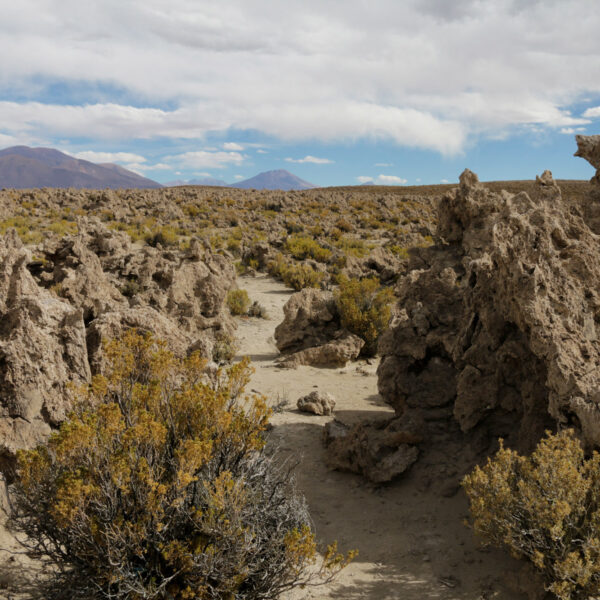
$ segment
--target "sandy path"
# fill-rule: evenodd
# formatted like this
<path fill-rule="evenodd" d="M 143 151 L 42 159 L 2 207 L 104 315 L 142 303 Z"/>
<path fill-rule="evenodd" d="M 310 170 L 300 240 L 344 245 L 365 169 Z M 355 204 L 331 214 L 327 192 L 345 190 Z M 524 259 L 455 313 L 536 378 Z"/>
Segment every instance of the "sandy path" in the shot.
<path fill-rule="evenodd" d="M 285 396 L 291 401 L 283 411 L 273 416 L 272 442 L 301 461 L 297 472 L 298 486 L 307 499 L 319 539 L 326 543 L 337 539 L 341 549 L 359 548 L 360 555 L 333 583 L 324 587 L 293 591 L 285 600 L 315 599 L 440 600 L 521 600 L 526 598 L 505 587 L 520 565 L 501 552 L 478 548 L 471 532 L 461 523 L 467 515 L 467 504 L 462 491 L 448 497 L 441 496 L 434 480 L 428 490 L 424 489 L 423 478 L 410 474 L 389 485 L 374 487 L 356 475 L 331 471 L 325 467 L 321 436 L 323 425 L 332 417 L 319 417 L 300 413 L 295 406 L 297 398 L 315 389 L 333 393 L 337 400 L 336 417 L 346 423 L 391 411 L 378 397 L 375 373 L 377 361 L 353 363 L 342 369 L 320 369 L 303 366 L 295 370 L 275 368 L 273 361 L 278 355 L 273 338 L 274 327 L 283 320 L 282 308 L 293 291 L 269 277 L 261 275 L 254 278 L 239 278 L 238 285 L 268 310 L 268 320 L 239 318 L 238 338 L 240 343 L 240 355 L 250 355 L 256 370 L 250 387 L 274 400 Z M 437 473 L 446 469 L 447 457 L 440 457 Z"/>

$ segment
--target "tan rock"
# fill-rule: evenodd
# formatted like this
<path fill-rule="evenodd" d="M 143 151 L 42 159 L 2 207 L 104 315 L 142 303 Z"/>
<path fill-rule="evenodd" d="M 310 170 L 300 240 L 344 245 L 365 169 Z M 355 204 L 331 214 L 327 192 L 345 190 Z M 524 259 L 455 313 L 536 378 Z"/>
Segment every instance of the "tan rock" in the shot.
<path fill-rule="evenodd" d="M 416 415 L 431 423 L 429 439 L 444 431 L 436 414 L 455 419 L 464 433 L 486 426 L 491 437 L 501 434 L 523 449 L 529 449 L 552 423 L 578 426 L 588 445 L 600 446 L 600 414 L 597 391 L 600 387 L 600 346 L 596 330 L 600 317 L 600 240 L 563 197 L 548 171 L 541 176 L 534 194 L 492 193 L 479 183 L 476 175 L 467 170 L 460 177 L 460 187 L 445 196 L 439 207 L 438 238 L 443 242 L 421 254 L 428 263 L 401 278 L 397 290 L 402 310 L 380 341 L 381 363 L 378 370 L 380 393 L 404 420 Z M 586 155 L 597 155 L 586 145 Z"/>
<path fill-rule="evenodd" d="M 307 348 L 286 356 L 279 360 L 277 365 L 289 368 L 295 368 L 301 365 L 307 365 L 319 367 L 344 367 L 348 361 L 357 359 L 365 342 L 357 336 L 346 331 L 340 330 L 336 338 L 325 344 L 318 346 Z"/>
<path fill-rule="evenodd" d="M 366 422 L 350 427 L 337 420 L 327 423 L 324 428 L 323 439 L 326 449 L 326 464 L 333 469 L 345 470 L 361 474 L 375 483 L 382 483 L 390 481 L 406 471 L 417 461 L 418 450 L 415 444 L 420 441 L 420 437 L 412 432 L 399 429 L 399 420 L 387 420 Z"/>
<path fill-rule="evenodd" d="M 37 285 L 26 267 L 31 258 L 29 251 L 23 247 L 15 231 L 10 229 L 5 236 L 0 238 L 0 468 L 10 468 L 16 451 L 37 444 L 48 435 L 50 428 L 64 419 L 69 408 L 67 389 L 69 382 L 81 383 L 89 381 L 91 376 L 87 355 L 82 311 Z"/>
<path fill-rule="evenodd" d="M 335 333 L 340 329 L 339 318 L 332 293 L 310 288 L 306 288 L 292 295 L 284 307 L 284 321 L 278 325 L 275 331 L 275 340 L 277 347 L 280 351 L 294 352 L 326 343 L 333 338 Z"/>
<path fill-rule="evenodd" d="M 298 399 L 297 404 L 298 409 L 303 412 L 313 413 L 320 416 L 332 414 L 336 403 L 335 399 L 332 394 L 317 391 L 315 390 L 309 394 Z"/>

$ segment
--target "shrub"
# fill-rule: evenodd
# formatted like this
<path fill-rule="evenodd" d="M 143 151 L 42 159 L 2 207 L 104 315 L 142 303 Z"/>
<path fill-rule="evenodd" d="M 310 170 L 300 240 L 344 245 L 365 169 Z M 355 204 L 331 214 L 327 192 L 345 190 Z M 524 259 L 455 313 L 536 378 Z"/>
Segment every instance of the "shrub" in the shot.
<path fill-rule="evenodd" d="M 462 482 L 469 499 L 473 530 L 487 543 L 508 549 L 516 558 L 527 557 L 544 575 L 550 592 L 562 600 L 597 595 L 600 591 L 600 456 L 596 451 L 588 460 L 574 434 L 570 429 L 554 435 L 548 433 L 540 442 L 530 457 L 524 457 L 500 444 L 500 451 L 482 467 L 477 467 Z"/>
<path fill-rule="evenodd" d="M 247 314 L 250 304 L 250 300 L 247 291 L 244 289 L 235 289 L 228 292 L 226 300 L 228 307 L 232 315 L 243 315 Z"/>
<path fill-rule="evenodd" d="M 340 315 L 342 326 L 365 341 L 361 354 L 367 356 L 372 356 L 376 353 L 378 340 L 382 332 L 387 328 L 391 315 L 391 304 L 394 298 L 392 290 L 381 286 L 377 278 L 355 279 L 340 278 L 339 288 L 335 291 L 335 299 Z"/>
<path fill-rule="evenodd" d="M 281 278 L 285 284 L 291 287 L 297 291 L 307 287 L 319 288 L 325 276 L 325 274 L 314 269 L 307 265 L 297 265 L 288 263 L 280 252 L 278 253 L 273 260 L 267 264 L 267 271 L 275 277 Z"/>
<path fill-rule="evenodd" d="M 215 339 L 212 352 L 212 358 L 218 365 L 231 362 L 238 352 L 238 345 L 234 336 L 224 331 L 218 331 L 215 335 Z"/>
<path fill-rule="evenodd" d="M 312 238 L 300 235 L 294 235 L 289 237 L 286 243 L 286 248 L 295 259 L 302 260 L 307 258 L 311 258 L 319 262 L 326 263 L 331 256 L 331 251 L 328 249 L 321 246 Z"/>
<path fill-rule="evenodd" d="M 173 246 L 177 246 L 179 243 L 179 236 L 176 230 L 170 226 L 164 226 L 148 233 L 143 237 L 148 245 L 155 247 L 159 244 L 164 247 Z"/>
<path fill-rule="evenodd" d="M 288 265 L 281 271 L 281 278 L 285 284 L 297 291 L 308 287 L 319 288 L 325 276 L 324 273 L 318 271 L 307 265 Z"/>
<path fill-rule="evenodd" d="M 204 375 L 204 361 L 196 354 L 181 362 L 151 338 L 130 332 L 105 347 L 111 366 L 106 377 L 96 376 L 89 388 L 81 389 L 72 415 L 46 444 L 19 454 L 19 472 L 13 499 L 13 525 L 27 536 L 31 552 L 56 566 L 46 572 L 52 580 L 49 596 L 59 598 L 147 600 L 274 599 L 284 590 L 330 578 L 351 559 L 338 554 L 334 544 L 327 550 L 317 579 L 305 569 L 316 561 L 316 546 L 304 500 L 289 486 L 289 473 L 277 467 L 264 448 L 269 412 L 262 396 L 243 397 L 243 390 L 250 378 L 247 360 L 209 378 Z"/>

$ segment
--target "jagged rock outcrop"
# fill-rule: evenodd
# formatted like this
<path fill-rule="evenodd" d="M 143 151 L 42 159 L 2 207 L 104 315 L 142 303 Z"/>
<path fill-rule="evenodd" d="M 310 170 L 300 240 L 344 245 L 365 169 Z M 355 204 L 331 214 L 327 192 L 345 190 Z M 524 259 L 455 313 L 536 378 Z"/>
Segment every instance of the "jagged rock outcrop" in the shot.
<path fill-rule="evenodd" d="M 332 415 L 336 402 L 334 397 L 330 394 L 316 390 L 302 397 L 297 400 L 297 408 L 302 412 L 306 412 L 321 416 Z"/>
<path fill-rule="evenodd" d="M 90 323 L 86 332 L 87 348 L 90 366 L 93 373 L 101 373 L 106 366 L 103 345 L 103 341 L 113 339 L 119 336 L 128 329 L 135 329 L 143 333 L 151 334 L 157 338 L 165 341 L 169 350 L 179 357 L 185 357 L 192 343 L 192 339 L 184 334 L 174 322 L 151 307 L 144 306 L 135 308 L 128 308 L 118 311 L 105 313 Z M 209 339 L 200 338 L 204 345 L 195 347 L 194 350 L 200 350 L 206 358 L 212 355 L 212 345 Z"/>
<path fill-rule="evenodd" d="M 30 253 L 22 244 L 14 230 L 9 230 L 4 237 L 0 237 L 0 469 L 10 472 L 15 453 L 19 449 L 33 446 L 47 436 L 51 428 L 65 418 L 69 407 L 66 390 L 68 382 L 82 383 L 88 381 L 91 375 L 86 352 L 83 312 L 81 308 L 75 308 L 50 292 L 39 287 L 27 269 L 27 265 L 31 258 Z"/>
<path fill-rule="evenodd" d="M 536 443 L 545 428 L 557 423 L 577 426 L 588 446 L 600 446 L 600 345 L 596 328 L 600 318 L 600 239 L 589 228 L 576 207 L 565 201 L 548 171 L 539 179 L 535 194 L 492 193 L 479 183 L 476 175 L 467 170 L 460 176 L 460 186 L 444 197 L 439 207 L 438 245 L 428 251 L 428 264 L 410 272 L 398 283 L 400 314 L 380 340 L 379 390 L 384 399 L 395 408 L 401 422 L 409 420 L 426 424 L 424 439 L 432 442 L 438 424 L 456 422 L 464 433 L 474 431 L 481 426 L 491 427 L 490 435 L 504 434 L 515 445 L 527 451 Z M 493 430 L 493 423 L 502 423 L 503 431 Z"/>
<path fill-rule="evenodd" d="M 0 239 L 0 471 L 10 472 L 16 451 L 42 441 L 66 416 L 69 406 L 67 384 L 89 382 L 92 373 L 100 373 L 105 365 L 102 341 L 120 335 L 126 328 L 136 328 L 162 338 L 174 353 L 182 357 L 196 350 L 212 360 L 214 340 L 231 333 L 235 325 L 224 305 L 224 299 L 235 278 L 235 271 L 230 261 L 213 253 L 198 240 L 193 240 L 186 251 L 134 246 L 127 235 L 109 230 L 99 220 L 81 218 L 78 222 L 78 234 L 48 240 L 36 250 L 38 257 L 34 260 L 13 229 Z"/>
<path fill-rule="evenodd" d="M 585 221 L 595 234 L 600 234 L 600 135 L 587 136 L 577 135 L 576 138 L 578 149 L 574 156 L 581 157 L 588 161 L 596 170 L 595 175 L 590 179 L 591 188 L 585 199 L 581 204 L 581 208 Z"/>
<path fill-rule="evenodd" d="M 97 246 L 99 241 L 107 242 L 108 238 L 101 239 L 90 237 L 81 220 L 79 233 L 73 236 L 68 236 L 58 241 L 52 240 L 46 243 L 44 247 L 45 262 L 51 269 L 40 272 L 40 282 L 53 287 L 61 297 L 66 299 L 73 305 L 82 309 L 85 321 L 88 322 L 105 312 L 128 306 L 127 300 L 116 286 L 112 283 L 104 272 L 99 256 L 90 247 Z M 100 233 L 96 227 L 95 234 Z"/>

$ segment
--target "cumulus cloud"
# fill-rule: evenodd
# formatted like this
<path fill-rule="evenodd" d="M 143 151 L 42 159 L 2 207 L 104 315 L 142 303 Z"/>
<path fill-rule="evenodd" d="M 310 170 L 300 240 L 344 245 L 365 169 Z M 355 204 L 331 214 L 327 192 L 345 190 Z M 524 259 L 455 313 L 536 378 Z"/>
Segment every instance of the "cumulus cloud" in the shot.
<path fill-rule="evenodd" d="M 600 117 L 600 106 L 596 107 L 593 107 L 589 108 L 583 113 L 583 117 L 591 119 Z"/>
<path fill-rule="evenodd" d="M 553 129 L 578 127 L 599 116 L 600 107 L 587 109 L 581 116 L 573 116 L 567 108 L 579 99 L 600 97 L 600 80 L 591 75 L 600 71 L 600 11 L 594 10 L 593 0 L 570 0 L 569 19 L 565 19 L 563 2 L 454 0 L 379 1 L 366 12 L 362 0 L 324 4 L 319 0 L 292 0 L 280 4 L 264 1 L 224 0 L 220 3 L 155 0 L 97 3 L 92 11 L 76 0 L 22 0 L 4 11 L 0 23 L 0 49 L 5 57 L 0 70 L 0 84 L 5 98 L 30 98 L 24 102 L 0 102 L 0 135 L 21 139 L 31 136 L 121 139 L 201 138 L 211 132 L 251 130 L 283 140 L 353 141 L 357 139 L 380 139 L 450 155 L 460 154 L 476 136 L 499 137 L 528 124 Z M 52 98 L 50 91 L 54 85 L 92 90 L 88 97 L 72 106 L 35 102 L 39 97 Z M 223 151 L 240 152 L 245 148 L 223 147 Z"/>
<path fill-rule="evenodd" d="M 223 144 L 223 148 L 224 150 L 233 151 L 243 151 L 245 147 L 240 144 L 233 142 L 227 142 Z"/>
<path fill-rule="evenodd" d="M 113 163 L 117 162 L 135 164 L 146 163 L 146 157 L 137 154 L 124 152 L 107 152 L 85 151 L 75 153 L 71 153 L 73 157 L 95 163 Z"/>
<path fill-rule="evenodd" d="M 174 164 L 181 168 L 200 169 L 205 168 L 209 169 L 214 168 L 218 169 L 225 168 L 231 165 L 239 165 L 244 162 L 245 156 L 238 152 L 231 151 L 231 152 L 218 151 L 214 152 L 202 150 L 200 151 L 193 151 L 165 157 L 165 161 L 171 164 Z"/>
<path fill-rule="evenodd" d="M 584 132 L 585 131 L 585 127 L 564 127 L 559 130 L 559 133 L 563 134 L 572 135 L 578 133 Z"/>
<path fill-rule="evenodd" d="M 374 183 L 380 185 L 403 185 L 407 183 L 407 179 L 398 176 L 381 174 L 375 178 L 368 176 L 359 176 L 355 179 L 360 183 Z"/>
<path fill-rule="evenodd" d="M 304 164 L 302 163 L 323 164 L 331 164 L 335 161 L 325 158 L 320 158 L 308 155 L 303 158 L 299 159 L 287 158 L 283 159 L 287 162 Z"/>
<path fill-rule="evenodd" d="M 386 175 L 380 174 L 382 175 L 378 175 L 376 182 L 382 185 L 402 185 L 407 183 L 407 179 L 392 175 Z"/>
<path fill-rule="evenodd" d="M 240 180 L 245 178 L 241 175 L 235 175 L 234 178 L 236 180 Z"/>

